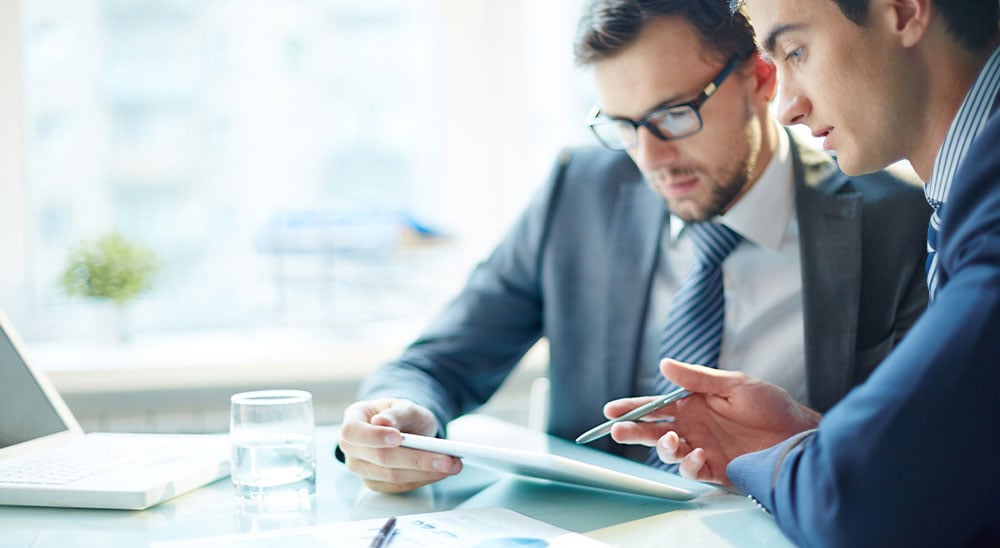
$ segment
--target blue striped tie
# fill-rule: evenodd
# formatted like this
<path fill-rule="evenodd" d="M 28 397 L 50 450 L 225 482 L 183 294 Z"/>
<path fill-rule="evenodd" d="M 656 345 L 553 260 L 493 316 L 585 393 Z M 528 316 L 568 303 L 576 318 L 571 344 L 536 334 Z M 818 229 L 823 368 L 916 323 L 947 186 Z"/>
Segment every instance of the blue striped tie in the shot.
<path fill-rule="evenodd" d="M 688 363 L 718 367 L 724 323 L 725 303 L 721 264 L 743 238 L 725 225 L 707 222 L 687 224 L 686 230 L 692 240 L 696 262 L 692 269 L 679 288 L 672 302 L 660 347 L 660 359 L 669 358 Z M 657 393 L 665 394 L 677 387 L 660 375 L 657 384 Z M 660 461 L 654 447 L 650 452 L 647 463 L 662 468 L 670 466 Z"/>
<path fill-rule="evenodd" d="M 938 286 L 938 258 L 936 252 L 938 245 L 938 232 L 940 228 L 940 214 L 942 203 L 934 201 L 929 201 L 934 210 L 931 216 L 928 227 L 927 242 L 926 275 L 930 301 L 933 302 L 935 297 Z"/>

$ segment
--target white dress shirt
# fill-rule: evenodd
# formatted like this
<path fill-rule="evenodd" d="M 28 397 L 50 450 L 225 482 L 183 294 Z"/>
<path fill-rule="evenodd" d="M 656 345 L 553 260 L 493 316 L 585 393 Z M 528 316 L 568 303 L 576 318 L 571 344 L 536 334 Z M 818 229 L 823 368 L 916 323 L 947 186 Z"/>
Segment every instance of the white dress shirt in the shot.
<path fill-rule="evenodd" d="M 785 131 L 779 128 L 776 152 L 759 179 L 726 214 L 716 219 L 746 238 L 723 263 L 723 281 L 726 301 L 725 322 L 719 366 L 722 370 L 738 370 L 785 388 L 796 400 L 805 403 L 806 393 L 801 277 L 798 225 L 794 207 L 793 176 L 789 141 Z M 635 389 L 637 394 L 654 394 L 656 379 L 660 376 L 658 350 L 673 297 L 694 263 L 691 240 L 685 234 L 683 221 L 671 215 L 669 225 L 664 228 L 658 265 L 654 276 L 641 352 L 642 362 Z"/>

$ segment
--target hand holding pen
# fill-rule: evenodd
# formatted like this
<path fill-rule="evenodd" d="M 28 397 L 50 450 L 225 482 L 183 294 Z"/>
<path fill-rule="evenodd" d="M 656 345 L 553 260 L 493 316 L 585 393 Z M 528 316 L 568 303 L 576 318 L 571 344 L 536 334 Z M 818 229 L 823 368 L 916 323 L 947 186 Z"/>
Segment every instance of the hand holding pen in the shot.
<path fill-rule="evenodd" d="M 691 394 L 683 388 L 677 388 L 677 389 L 636 408 L 631 411 L 597 426 L 579 436 L 576 440 L 576 443 L 581 444 L 589 443 L 610 433 L 612 426 L 618 422 L 635 421 L 656 411 Z"/>
<path fill-rule="evenodd" d="M 655 446 L 660 460 L 667 463 L 678 463 L 681 477 L 724 484 L 730 483 L 725 470 L 732 458 L 780 443 L 794 435 L 816 427 L 822 418 L 820 414 L 799 403 L 782 388 L 738 372 L 721 370 L 664 359 L 660 366 L 661 372 L 669 380 L 691 392 L 682 405 L 675 406 L 669 413 L 676 421 L 668 424 L 637 422 L 625 425 L 616 441 L 625 444 Z M 609 403 L 611 414 L 633 411 L 632 397 Z"/>

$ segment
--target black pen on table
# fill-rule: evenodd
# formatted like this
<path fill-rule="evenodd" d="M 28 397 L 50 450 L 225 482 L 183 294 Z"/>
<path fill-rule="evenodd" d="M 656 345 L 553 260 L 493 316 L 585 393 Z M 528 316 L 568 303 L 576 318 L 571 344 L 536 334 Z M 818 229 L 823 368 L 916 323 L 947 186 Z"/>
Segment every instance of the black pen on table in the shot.
<path fill-rule="evenodd" d="M 374 538 L 368 548 L 383 548 L 387 546 L 394 532 L 397 520 L 395 516 L 394 516 L 387 519 Z"/>

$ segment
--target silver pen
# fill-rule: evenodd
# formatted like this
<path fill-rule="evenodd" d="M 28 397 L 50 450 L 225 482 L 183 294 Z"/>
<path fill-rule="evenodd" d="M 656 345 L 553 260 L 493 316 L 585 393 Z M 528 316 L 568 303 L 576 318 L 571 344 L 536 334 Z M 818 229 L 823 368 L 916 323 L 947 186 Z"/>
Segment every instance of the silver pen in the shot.
<path fill-rule="evenodd" d="M 668 393 L 657 399 L 636 408 L 621 416 L 601 424 L 591 429 L 579 436 L 576 440 L 576 444 L 583 444 L 591 442 L 610 433 L 612 427 L 615 423 L 627 421 L 633 421 L 649 414 L 663 407 L 690 395 L 690 392 L 683 388 L 679 388 Z"/>

